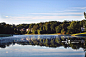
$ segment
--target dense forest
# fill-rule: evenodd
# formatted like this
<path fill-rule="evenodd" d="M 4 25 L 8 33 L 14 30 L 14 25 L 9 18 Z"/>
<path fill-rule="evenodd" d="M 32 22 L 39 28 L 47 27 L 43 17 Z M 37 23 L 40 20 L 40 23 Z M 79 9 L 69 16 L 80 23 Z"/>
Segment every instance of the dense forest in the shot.
<path fill-rule="evenodd" d="M 83 32 L 81 31 L 81 27 L 84 27 L 85 29 L 84 31 L 86 31 L 86 25 L 86 20 L 78 21 L 66 21 L 66 20 L 62 22 L 56 21 L 42 22 L 35 24 L 36 23 L 28 24 L 22 24 L 16 25 L 14 24 L 10 25 L 12 24 L 7 24 L 4 22 L 0 23 L 0 34 L 51 34 L 55 33 L 66 34 L 70 34 Z"/>

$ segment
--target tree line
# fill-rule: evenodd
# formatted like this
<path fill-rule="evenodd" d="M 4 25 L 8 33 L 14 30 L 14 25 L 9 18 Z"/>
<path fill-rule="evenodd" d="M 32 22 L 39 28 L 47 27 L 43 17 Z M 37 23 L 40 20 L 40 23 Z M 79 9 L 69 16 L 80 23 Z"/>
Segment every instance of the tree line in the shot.
<path fill-rule="evenodd" d="M 36 23 L 28 24 L 22 24 L 16 25 L 14 24 L 10 25 L 12 24 L 7 24 L 4 22 L 0 23 L 0 34 L 51 34 L 56 33 L 67 34 L 80 33 L 81 31 L 81 27 L 84 27 L 85 29 L 84 31 L 86 31 L 86 25 L 86 20 L 78 21 L 66 21 L 66 20 L 62 22 L 56 21 L 42 22 L 35 24 Z M 24 28 L 26 30 L 20 30 Z M 27 32 L 26 29 L 29 28 L 29 29 Z"/>

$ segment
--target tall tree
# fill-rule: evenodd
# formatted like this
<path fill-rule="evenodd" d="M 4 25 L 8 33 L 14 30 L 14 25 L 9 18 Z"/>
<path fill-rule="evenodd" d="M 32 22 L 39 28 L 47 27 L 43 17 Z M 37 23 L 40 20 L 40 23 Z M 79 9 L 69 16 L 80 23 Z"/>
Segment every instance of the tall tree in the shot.
<path fill-rule="evenodd" d="M 81 26 L 80 28 L 80 23 L 79 25 L 76 21 L 72 21 L 70 25 L 67 27 L 71 34 L 72 33 L 76 33 L 80 32 Z"/>
<path fill-rule="evenodd" d="M 62 26 L 61 25 L 60 23 L 60 25 L 55 27 L 56 31 L 56 33 L 61 33 Z"/>

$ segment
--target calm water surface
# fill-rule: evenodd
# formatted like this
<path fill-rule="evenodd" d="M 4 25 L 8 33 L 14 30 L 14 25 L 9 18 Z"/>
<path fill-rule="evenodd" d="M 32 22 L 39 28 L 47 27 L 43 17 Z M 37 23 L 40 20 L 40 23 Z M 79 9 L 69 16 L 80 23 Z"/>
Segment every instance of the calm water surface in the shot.
<path fill-rule="evenodd" d="M 74 37 L 64 36 L 50 35 L 14 35 L 10 37 L 0 37 L 0 57 L 85 57 L 86 55 L 85 56 L 86 48 L 86 37 Z"/>

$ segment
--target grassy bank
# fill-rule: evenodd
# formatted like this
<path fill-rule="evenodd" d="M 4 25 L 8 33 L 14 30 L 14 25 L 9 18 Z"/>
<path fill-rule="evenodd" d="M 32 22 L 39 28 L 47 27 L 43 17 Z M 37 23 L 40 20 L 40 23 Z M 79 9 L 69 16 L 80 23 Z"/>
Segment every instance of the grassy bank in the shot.
<path fill-rule="evenodd" d="M 63 34 L 59 33 L 55 33 L 53 34 L 23 34 L 26 35 L 72 35 L 70 34 Z"/>
<path fill-rule="evenodd" d="M 71 34 L 71 36 L 86 36 L 86 32 L 82 33 Z"/>
<path fill-rule="evenodd" d="M 78 33 L 74 34 L 23 34 L 26 35 L 61 35 L 72 36 L 86 36 L 86 32 L 82 33 Z"/>
<path fill-rule="evenodd" d="M 60 34 L 23 34 L 26 35 L 62 35 Z"/>
<path fill-rule="evenodd" d="M 0 37 L 4 37 L 13 36 L 11 34 L 0 34 Z"/>

